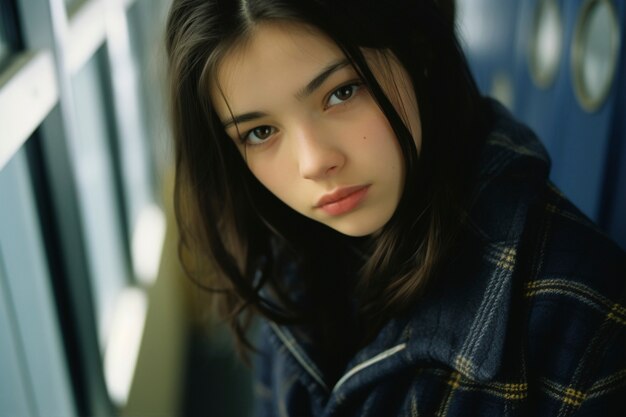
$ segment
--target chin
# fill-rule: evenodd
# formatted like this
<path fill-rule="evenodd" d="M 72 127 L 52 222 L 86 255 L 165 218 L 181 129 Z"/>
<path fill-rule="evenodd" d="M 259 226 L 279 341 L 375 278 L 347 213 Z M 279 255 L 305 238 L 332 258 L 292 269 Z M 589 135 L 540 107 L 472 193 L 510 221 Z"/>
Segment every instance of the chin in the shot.
<path fill-rule="evenodd" d="M 343 219 L 326 225 L 338 232 L 351 237 L 363 237 L 371 235 L 381 230 L 386 223 L 388 219 L 376 221 L 376 219 Z"/>

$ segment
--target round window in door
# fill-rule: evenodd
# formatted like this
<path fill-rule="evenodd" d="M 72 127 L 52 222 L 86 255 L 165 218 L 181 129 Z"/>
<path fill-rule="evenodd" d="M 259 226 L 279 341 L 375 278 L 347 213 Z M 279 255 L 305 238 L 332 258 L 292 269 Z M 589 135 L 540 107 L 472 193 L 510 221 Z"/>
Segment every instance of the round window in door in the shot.
<path fill-rule="evenodd" d="M 529 65 L 530 73 L 534 82 L 538 87 L 545 88 L 549 87 L 552 83 L 556 75 L 558 68 L 562 49 L 563 35 L 563 28 L 561 14 L 559 7 L 556 0 L 539 0 L 536 7 L 532 31 L 532 35 L 529 47 Z"/>
<path fill-rule="evenodd" d="M 582 7 L 575 29 L 572 47 L 572 76 L 575 94 L 581 106 L 589 112 L 595 111 L 603 104 L 610 91 L 618 63 L 619 45 L 619 28 L 615 10 L 610 0 L 588 0 Z"/>

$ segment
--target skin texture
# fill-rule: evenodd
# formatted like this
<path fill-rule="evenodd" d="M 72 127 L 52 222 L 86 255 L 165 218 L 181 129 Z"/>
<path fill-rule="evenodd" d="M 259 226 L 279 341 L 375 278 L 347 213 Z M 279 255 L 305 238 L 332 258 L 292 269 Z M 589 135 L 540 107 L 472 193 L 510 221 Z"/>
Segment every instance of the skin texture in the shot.
<path fill-rule="evenodd" d="M 396 137 L 388 121 L 341 51 L 330 39 L 313 29 L 297 24 L 267 23 L 256 26 L 249 38 L 227 54 L 218 67 L 215 81 L 210 87 L 211 99 L 228 135 L 233 139 L 251 171 L 262 184 L 281 200 L 296 211 L 349 236 L 364 236 L 377 232 L 388 222 L 398 205 L 404 181 L 404 162 Z M 422 140 L 417 103 L 408 76 L 394 58 L 379 51 L 365 51 L 365 56 L 380 84 L 409 128 L 419 149 Z M 320 199 L 339 190 L 354 190 L 353 186 L 361 192 L 332 206 L 319 207 Z M 233 117 L 241 120 L 231 124 Z M 322 82 L 312 85 L 315 79 Z"/>

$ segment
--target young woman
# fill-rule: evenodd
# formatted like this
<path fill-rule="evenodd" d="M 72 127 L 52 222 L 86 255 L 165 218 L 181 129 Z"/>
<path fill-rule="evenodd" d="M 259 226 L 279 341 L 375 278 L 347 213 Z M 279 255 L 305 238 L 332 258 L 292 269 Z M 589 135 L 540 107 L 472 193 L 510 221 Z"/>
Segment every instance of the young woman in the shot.
<path fill-rule="evenodd" d="M 176 160 L 176 206 L 181 235 L 180 256 L 190 276 L 216 293 L 218 305 L 237 336 L 239 346 L 255 355 L 257 414 L 271 416 L 458 416 L 623 415 L 626 380 L 624 287 L 626 264 L 624 253 L 594 228 L 548 181 L 549 160 L 538 140 L 495 102 L 480 97 L 456 40 L 450 8 L 434 0 L 174 0 L 168 21 L 167 42 Z M 261 320 L 257 338 L 249 344 L 246 332 L 254 316 Z"/>

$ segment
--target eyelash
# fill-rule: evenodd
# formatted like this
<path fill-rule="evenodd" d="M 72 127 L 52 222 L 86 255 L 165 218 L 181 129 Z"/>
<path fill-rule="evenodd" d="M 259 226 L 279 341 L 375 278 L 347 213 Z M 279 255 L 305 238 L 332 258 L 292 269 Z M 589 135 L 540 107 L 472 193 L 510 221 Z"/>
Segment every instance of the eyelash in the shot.
<path fill-rule="evenodd" d="M 352 99 L 358 92 L 363 86 L 363 82 L 359 80 L 360 81 L 351 81 L 333 90 L 332 92 L 325 101 L 326 103 L 326 108 L 342 104 Z M 347 99 L 343 100 L 340 99 L 340 102 L 332 105 L 333 106 L 328 106 L 328 104 L 333 96 L 334 96 L 341 90 L 342 90 L 348 87 L 352 87 L 353 89 L 350 96 Z"/>
<path fill-rule="evenodd" d="M 361 81 L 351 81 L 334 89 L 327 97 L 325 101 L 325 109 L 326 109 L 343 104 L 353 99 L 362 87 L 364 83 Z M 263 125 L 252 128 L 239 137 L 242 143 L 248 146 L 259 146 L 265 144 L 268 138 L 276 132 L 276 128 L 269 125 Z M 340 101 L 329 106 L 329 104 L 333 96 L 334 96 L 342 90 L 348 87 L 351 87 L 351 92 L 349 97 L 345 99 L 339 99 Z M 254 132 L 262 129 L 266 129 L 269 128 L 270 132 L 265 139 L 259 138 L 261 142 L 255 143 L 250 140 L 250 136 L 253 134 L 259 136 Z"/>

